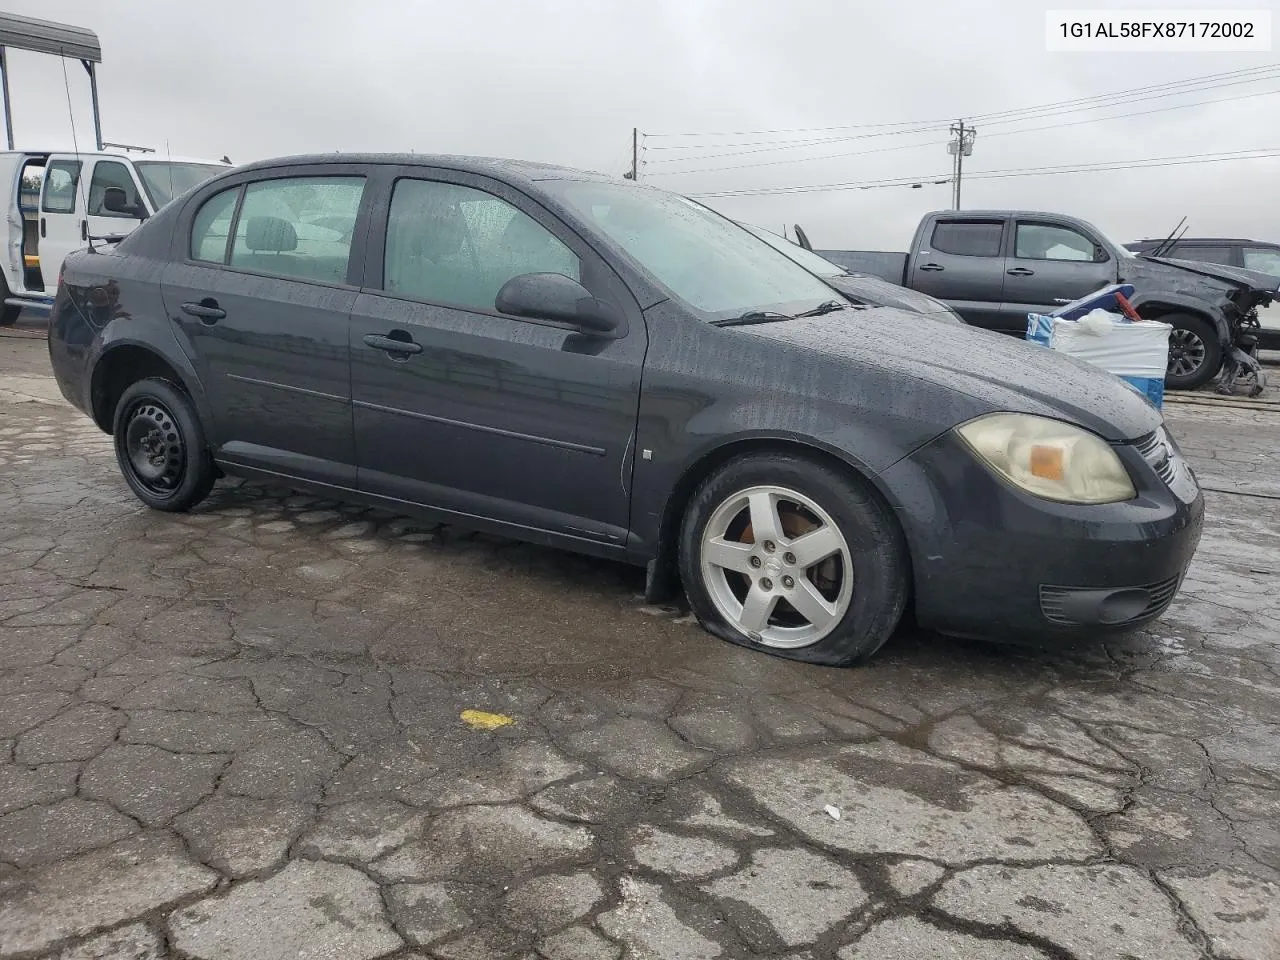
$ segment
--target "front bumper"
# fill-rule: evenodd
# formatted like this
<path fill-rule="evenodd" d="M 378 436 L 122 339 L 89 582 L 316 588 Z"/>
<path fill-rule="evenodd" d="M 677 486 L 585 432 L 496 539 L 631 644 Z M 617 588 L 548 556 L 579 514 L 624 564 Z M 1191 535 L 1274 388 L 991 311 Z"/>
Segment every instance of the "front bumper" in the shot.
<path fill-rule="evenodd" d="M 922 625 L 949 634 L 1021 641 L 1086 636 L 1132 629 L 1161 615 L 1172 601 L 1200 540 L 1205 503 L 1189 466 L 1162 428 L 1139 444 L 1115 445 L 1134 481 L 1137 498 L 1121 503 L 1089 506 L 1053 503 L 1026 494 L 989 471 L 953 434 L 944 435 L 886 471 L 881 477 L 894 496 L 913 558 L 916 620 Z"/>

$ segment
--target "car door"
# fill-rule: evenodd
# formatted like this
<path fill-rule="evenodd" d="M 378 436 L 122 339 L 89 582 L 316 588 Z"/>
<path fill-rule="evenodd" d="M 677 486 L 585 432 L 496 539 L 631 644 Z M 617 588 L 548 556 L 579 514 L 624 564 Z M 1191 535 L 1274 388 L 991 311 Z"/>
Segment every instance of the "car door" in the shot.
<path fill-rule="evenodd" d="M 978 326 L 998 329 L 1002 323 L 1001 306 L 1005 281 L 1003 249 L 1005 222 L 1001 219 L 941 218 L 936 220 L 912 258 L 911 288 L 945 302 L 959 313 L 966 322 Z"/>
<path fill-rule="evenodd" d="M 363 261 L 357 218 L 368 215 L 364 205 L 367 170 L 359 165 L 324 164 L 247 174 L 232 186 L 214 185 L 188 203 L 174 233 L 179 252 L 164 271 L 162 287 L 165 305 L 184 350 L 190 356 L 208 396 L 213 422 L 206 425 L 217 458 L 256 470 L 353 489 L 356 475 L 351 417 L 348 324 Z"/>
<path fill-rule="evenodd" d="M 88 237 L 84 192 L 81 188 L 86 162 L 73 156 L 52 155 L 47 162 L 41 194 L 38 250 L 45 291 L 53 293 L 62 264 L 69 254 L 86 246 Z"/>
<path fill-rule="evenodd" d="M 1019 218 L 1014 225 L 1011 255 L 1006 262 L 1005 303 L 1005 328 L 1025 330 L 1028 312 L 1048 313 L 1069 302 L 1079 299 L 1100 288 L 1116 282 L 1117 268 L 1111 256 L 1096 239 L 1074 228 L 1059 224 Z"/>
<path fill-rule="evenodd" d="M 369 274 L 353 311 L 350 335 L 355 436 L 361 489 L 385 497 L 518 527 L 524 536 L 535 530 L 607 552 L 626 543 L 634 435 L 646 338 L 644 324 L 633 297 L 605 262 L 581 239 L 538 204 L 508 185 L 468 173 L 407 168 L 397 173 L 382 220 L 370 231 Z M 582 282 L 593 295 L 622 306 L 630 319 L 612 338 L 587 335 L 556 324 L 501 315 L 495 308 L 495 295 L 507 279 L 530 272 L 560 273 Z"/>

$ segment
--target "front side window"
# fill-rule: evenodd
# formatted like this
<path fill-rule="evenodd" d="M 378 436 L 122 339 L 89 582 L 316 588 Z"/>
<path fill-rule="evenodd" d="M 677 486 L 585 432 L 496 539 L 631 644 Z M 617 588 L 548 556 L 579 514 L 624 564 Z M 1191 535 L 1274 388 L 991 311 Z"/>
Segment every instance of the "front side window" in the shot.
<path fill-rule="evenodd" d="M 1243 251 L 1243 260 L 1245 268 L 1280 278 L 1280 249 L 1271 247 L 1266 248 L 1260 247 L 1245 247 Z"/>
<path fill-rule="evenodd" d="M 1015 257 L 1022 259 L 1093 262 L 1095 258 L 1095 245 L 1093 240 L 1074 230 L 1065 227 L 1043 224 L 1018 223 L 1016 232 Z"/>
<path fill-rule="evenodd" d="M 838 298 L 833 289 L 779 251 L 730 220 L 678 195 L 639 185 L 571 180 L 551 180 L 541 183 L 594 231 L 606 238 L 625 255 L 687 305 L 711 319 L 733 318 L 747 311 L 764 310 L 792 313 Z"/>
<path fill-rule="evenodd" d="M 257 182 L 246 185 L 230 254 L 230 266 L 281 277 L 337 284 L 346 282 L 354 226 L 363 194 L 364 177 L 300 177 Z"/>
<path fill-rule="evenodd" d="M 935 224 L 931 244 L 933 250 L 947 254 L 965 256 L 994 258 L 1000 256 L 1004 225 L 1000 221 L 987 222 L 965 221 L 943 221 Z"/>
<path fill-rule="evenodd" d="M 42 208 L 47 213 L 74 213 L 76 208 L 76 196 L 81 166 L 79 161 L 60 161 L 49 163 L 45 177 L 44 196 Z"/>
<path fill-rule="evenodd" d="M 1225 265 L 1230 265 L 1232 261 L 1231 248 L 1224 246 L 1219 246 L 1184 244 L 1175 244 L 1166 256 L 1175 259 Z"/>
<path fill-rule="evenodd" d="M 396 183 L 390 206 L 384 266 L 384 287 L 389 293 L 492 312 L 498 292 L 509 279 L 527 273 L 556 273 L 580 281 L 581 265 L 578 257 L 546 228 L 508 202 L 484 191 L 451 183 L 406 179 Z"/>
<path fill-rule="evenodd" d="M 106 208 L 105 201 L 108 188 L 123 191 L 126 207 L 136 210 L 141 209 L 137 188 L 127 167 L 119 162 L 111 161 L 100 161 L 94 166 L 89 190 L 87 207 L 89 216 L 130 218 L 130 214 L 113 211 Z"/>
<path fill-rule="evenodd" d="M 190 257 L 195 260 L 222 264 L 226 260 L 230 227 L 240 191 L 240 186 L 218 193 L 204 203 L 193 220 L 190 248 Z"/>

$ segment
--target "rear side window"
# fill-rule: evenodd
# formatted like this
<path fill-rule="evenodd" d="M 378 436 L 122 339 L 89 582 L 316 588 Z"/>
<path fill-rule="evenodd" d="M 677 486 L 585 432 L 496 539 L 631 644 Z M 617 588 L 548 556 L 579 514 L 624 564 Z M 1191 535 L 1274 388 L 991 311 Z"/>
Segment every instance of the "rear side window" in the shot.
<path fill-rule="evenodd" d="M 54 161 L 48 165 L 45 178 L 44 195 L 42 210 L 51 213 L 74 213 L 76 208 L 76 196 L 81 166 L 80 161 Z"/>
<path fill-rule="evenodd" d="M 1224 246 L 1217 246 L 1185 244 L 1175 244 L 1166 256 L 1177 259 L 1228 265 L 1232 264 L 1231 248 Z"/>
<path fill-rule="evenodd" d="M 246 185 L 231 250 L 230 266 L 281 277 L 337 284 L 346 283 L 353 234 L 364 188 L 364 177 L 305 177 L 256 182 Z"/>
<path fill-rule="evenodd" d="M 955 255 L 979 257 L 996 257 L 1000 255 L 1003 232 L 1002 222 L 943 221 L 935 224 L 931 242 L 932 248 L 938 252 Z"/>
<path fill-rule="evenodd" d="M 240 191 L 239 186 L 216 194 L 204 203 L 194 218 L 190 246 L 190 257 L 195 260 L 222 264 L 226 260 L 230 228 Z"/>
<path fill-rule="evenodd" d="M 384 269 L 384 287 L 388 292 L 490 312 L 494 311 L 497 293 L 509 279 L 526 273 L 541 272 L 557 273 L 579 281 L 581 269 L 579 258 L 546 228 L 505 200 L 477 189 L 449 183 L 405 179 L 396 183 L 390 207 Z"/>
<path fill-rule="evenodd" d="M 1246 247 L 1243 251 L 1243 258 L 1244 266 L 1248 269 L 1280 277 L 1280 248 Z"/>

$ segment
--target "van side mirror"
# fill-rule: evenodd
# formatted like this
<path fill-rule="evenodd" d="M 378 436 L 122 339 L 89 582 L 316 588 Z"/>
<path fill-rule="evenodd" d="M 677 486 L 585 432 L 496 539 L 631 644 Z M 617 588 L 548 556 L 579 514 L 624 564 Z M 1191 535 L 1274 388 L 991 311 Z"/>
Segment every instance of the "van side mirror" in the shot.
<path fill-rule="evenodd" d="M 103 208 L 107 211 L 132 217 L 141 220 L 147 219 L 149 215 L 141 201 L 134 205 L 130 205 L 126 191 L 118 187 L 109 187 L 104 190 L 102 202 Z"/>
<path fill-rule="evenodd" d="M 621 310 L 613 304 L 596 298 L 579 282 L 561 274 L 549 273 L 528 273 L 511 278 L 500 289 L 495 299 L 495 310 L 506 315 L 569 324 L 586 334 L 613 336 L 622 323 L 623 317 Z"/>

